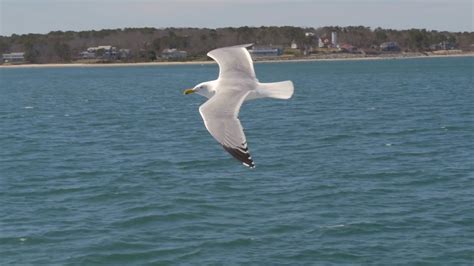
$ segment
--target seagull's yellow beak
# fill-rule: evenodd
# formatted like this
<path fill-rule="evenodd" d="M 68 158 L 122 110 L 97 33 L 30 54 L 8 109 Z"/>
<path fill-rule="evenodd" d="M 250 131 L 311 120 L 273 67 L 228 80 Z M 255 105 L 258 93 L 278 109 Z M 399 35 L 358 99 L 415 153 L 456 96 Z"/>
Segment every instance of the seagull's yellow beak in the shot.
<path fill-rule="evenodd" d="M 184 90 L 183 94 L 187 95 L 188 94 L 194 93 L 195 92 L 193 88 L 188 89 Z"/>

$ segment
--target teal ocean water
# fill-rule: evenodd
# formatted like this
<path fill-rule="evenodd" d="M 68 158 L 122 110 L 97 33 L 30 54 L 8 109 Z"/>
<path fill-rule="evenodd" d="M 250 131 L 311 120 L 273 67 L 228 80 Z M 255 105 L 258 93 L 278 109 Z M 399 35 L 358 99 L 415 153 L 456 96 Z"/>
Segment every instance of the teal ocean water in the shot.
<path fill-rule="evenodd" d="M 245 103 L 240 114 L 256 169 L 247 169 L 223 150 L 207 133 L 197 109 L 205 99 L 197 95 L 182 95 L 183 89 L 217 77 L 217 65 L 23 69 L 0 69 L 0 265 L 155 265 L 159 264 L 232 265 L 252 265 L 405 264 L 472 265 L 474 252 L 474 164 L 473 57 L 393 60 L 278 63 L 256 65 L 257 74 L 261 82 L 293 80 L 296 94 L 288 101 L 266 99 Z"/>

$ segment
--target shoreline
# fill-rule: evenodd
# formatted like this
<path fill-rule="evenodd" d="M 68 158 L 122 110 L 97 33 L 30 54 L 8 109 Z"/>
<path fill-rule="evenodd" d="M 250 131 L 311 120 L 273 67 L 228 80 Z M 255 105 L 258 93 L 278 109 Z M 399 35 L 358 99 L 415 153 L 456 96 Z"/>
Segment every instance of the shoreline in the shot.
<path fill-rule="evenodd" d="M 464 53 L 442 54 L 428 54 L 430 55 L 422 54 L 392 54 L 372 56 L 363 56 L 350 54 L 338 55 L 331 55 L 328 57 L 314 56 L 310 56 L 306 58 L 287 58 L 283 59 L 279 58 L 273 59 L 260 59 L 254 60 L 254 63 L 273 63 L 296 62 L 316 62 L 320 61 L 324 62 L 333 61 L 351 61 L 382 60 L 405 59 L 432 58 L 457 57 L 474 57 L 474 52 L 462 52 Z M 0 65 L 0 69 L 5 68 L 70 68 L 93 67 L 118 67 L 153 66 L 165 66 L 188 65 L 193 65 L 216 64 L 212 59 L 208 61 L 194 61 L 172 62 L 149 62 L 127 63 L 67 63 L 35 64 L 2 65 Z"/>

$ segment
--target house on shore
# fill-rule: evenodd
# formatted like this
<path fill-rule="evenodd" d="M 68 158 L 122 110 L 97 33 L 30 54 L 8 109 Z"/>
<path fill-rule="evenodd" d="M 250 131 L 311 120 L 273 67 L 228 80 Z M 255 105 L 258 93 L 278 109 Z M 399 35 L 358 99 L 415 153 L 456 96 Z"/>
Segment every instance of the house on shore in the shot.
<path fill-rule="evenodd" d="M 15 64 L 24 63 L 25 61 L 25 56 L 24 58 L 25 53 L 23 52 L 14 52 L 12 53 L 8 53 L 2 54 L 1 62 L 4 63 L 10 63 Z"/>
<path fill-rule="evenodd" d="M 323 48 L 327 45 L 325 44 L 330 42 L 328 40 L 326 37 L 319 37 L 318 40 L 318 46 L 319 48 Z"/>
<path fill-rule="evenodd" d="M 283 53 L 283 49 L 275 47 L 268 47 L 262 46 L 260 47 L 253 47 L 253 48 L 248 50 L 252 57 L 256 58 L 257 57 L 272 57 L 281 56 Z"/>
<path fill-rule="evenodd" d="M 117 59 L 118 53 L 118 51 L 116 47 L 109 45 L 103 45 L 105 46 L 90 47 L 86 50 L 80 53 L 80 57 L 83 59 Z"/>
<path fill-rule="evenodd" d="M 298 49 L 298 45 L 296 41 L 294 39 L 291 43 L 290 48 L 293 49 Z"/>
<path fill-rule="evenodd" d="M 433 50 L 451 50 L 455 49 L 455 44 L 447 41 L 444 41 L 439 43 L 430 45 L 430 49 Z"/>
<path fill-rule="evenodd" d="M 161 58 L 171 60 L 179 60 L 186 59 L 187 57 L 187 53 L 188 52 L 179 50 L 172 48 L 174 49 L 164 49 L 161 54 Z"/>
<path fill-rule="evenodd" d="M 80 56 L 81 59 L 94 59 L 96 58 L 96 54 L 94 52 L 90 52 L 86 50 L 87 51 L 80 52 L 79 56 Z"/>
<path fill-rule="evenodd" d="M 131 55 L 131 53 L 130 49 L 119 49 L 118 51 L 117 58 L 120 59 L 129 59 Z"/>
<path fill-rule="evenodd" d="M 397 42 L 385 42 L 380 45 L 380 50 L 383 51 L 388 51 L 397 52 L 401 51 L 401 49 Z"/>

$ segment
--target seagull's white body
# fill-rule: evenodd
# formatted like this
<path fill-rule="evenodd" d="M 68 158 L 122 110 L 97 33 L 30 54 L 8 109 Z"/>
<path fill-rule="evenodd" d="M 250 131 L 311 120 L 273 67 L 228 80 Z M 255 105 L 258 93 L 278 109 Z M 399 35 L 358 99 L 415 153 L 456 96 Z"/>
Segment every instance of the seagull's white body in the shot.
<path fill-rule="evenodd" d="M 269 97 L 271 98 L 288 99 L 292 96 L 294 89 L 291 81 L 287 81 L 272 83 L 259 83 L 256 77 L 251 57 L 246 48 L 252 45 L 241 45 L 237 46 L 227 47 L 217 49 L 210 51 L 207 55 L 213 59 L 218 63 L 220 69 L 218 79 L 213 81 L 203 82 L 191 90 L 210 99 L 200 106 L 199 111 L 204 121 L 205 126 L 212 136 L 234 157 L 243 163 L 247 167 L 254 168 L 255 166 L 248 149 L 245 135 L 238 116 L 241 105 L 244 101 L 253 99 Z"/>

